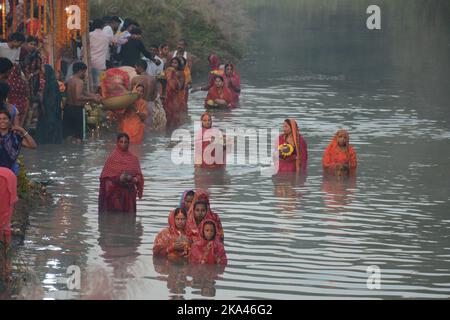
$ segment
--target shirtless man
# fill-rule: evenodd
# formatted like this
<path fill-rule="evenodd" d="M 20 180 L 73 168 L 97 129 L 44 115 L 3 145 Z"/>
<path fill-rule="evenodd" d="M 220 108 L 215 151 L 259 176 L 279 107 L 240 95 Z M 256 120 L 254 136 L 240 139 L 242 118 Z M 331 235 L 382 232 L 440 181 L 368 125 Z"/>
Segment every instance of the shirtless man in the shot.
<path fill-rule="evenodd" d="M 131 82 L 131 89 L 134 89 L 138 85 L 144 86 L 144 92 L 143 99 L 149 102 L 154 101 L 157 97 L 158 90 L 157 89 L 157 83 L 156 78 L 151 76 L 146 72 L 148 65 L 145 60 L 138 60 L 135 65 L 135 69 L 138 76 L 134 77 Z"/>
<path fill-rule="evenodd" d="M 94 102 L 98 103 L 101 101 L 101 97 L 97 95 L 85 92 L 84 87 L 84 80 L 86 76 L 87 66 L 81 62 L 76 62 L 73 66 L 73 74 L 67 84 L 67 98 L 64 110 L 63 127 L 64 125 L 64 137 L 72 136 L 72 142 L 81 143 L 83 136 L 83 109 L 85 104 L 89 102 Z"/>

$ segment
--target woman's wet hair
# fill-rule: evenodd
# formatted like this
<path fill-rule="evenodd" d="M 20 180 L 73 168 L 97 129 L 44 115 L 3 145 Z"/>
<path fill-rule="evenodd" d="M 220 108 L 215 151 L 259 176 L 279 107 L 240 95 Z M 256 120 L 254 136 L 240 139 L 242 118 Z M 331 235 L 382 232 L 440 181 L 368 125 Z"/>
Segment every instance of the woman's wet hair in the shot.
<path fill-rule="evenodd" d="M 195 196 L 195 192 L 192 190 L 191 190 L 186 193 L 186 197 L 191 196 Z"/>
<path fill-rule="evenodd" d="M 117 143 L 121 138 L 125 137 L 129 142 L 130 140 L 130 138 L 128 134 L 126 133 L 119 133 L 117 136 Z"/>
<path fill-rule="evenodd" d="M 195 210 L 195 208 L 199 205 L 204 205 L 207 211 L 208 207 L 208 203 L 205 201 L 202 200 L 200 201 L 195 202 L 193 209 Z"/>
<path fill-rule="evenodd" d="M 187 217 L 187 213 L 185 209 L 183 208 L 176 208 L 175 210 L 174 217 L 175 217 L 181 212 L 186 219 Z"/>
<path fill-rule="evenodd" d="M 205 222 L 203 226 L 203 238 L 205 238 L 204 231 L 204 230 L 206 226 L 207 225 L 211 225 L 213 226 L 214 234 L 212 238 L 213 240 L 216 236 L 216 234 L 217 232 L 215 223 L 212 221 L 209 220 Z"/>
<path fill-rule="evenodd" d="M 222 82 L 224 82 L 224 78 L 220 75 L 215 75 L 214 78 L 215 81 L 217 78 L 221 79 Z"/>
<path fill-rule="evenodd" d="M 11 115 L 8 111 L 4 110 L 1 110 L 0 113 L 0 115 L 3 114 L 7 116 L 10 122 L 11 120 Z"/>
<path fill-rule="evenodd" d="M 289 119 L 285 119 L 284 122 L 289 125 L 289 126 L 291 129 L 292 131 L 292 127 L 291 120 Z"/>

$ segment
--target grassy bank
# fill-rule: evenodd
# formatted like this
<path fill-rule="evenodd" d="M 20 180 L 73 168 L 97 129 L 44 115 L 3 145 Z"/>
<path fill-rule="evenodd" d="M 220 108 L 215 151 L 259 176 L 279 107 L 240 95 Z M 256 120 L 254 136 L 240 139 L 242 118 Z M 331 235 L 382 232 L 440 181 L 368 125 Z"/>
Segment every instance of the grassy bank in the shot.
<path fill-rule="evenodd" d="M 108 14 L 112 8 L 117 8 L 122 18 L 128 17 L 137 21 L 143 29 L 146 45 L 168 42 L 173 46 L 179 38 L 187 39 L 189 46 L 188 50 L 198 58 L 194 73 L 204 72 L 207 68 L 207 56 L 213 52 L 225 59 L 235 62 L 240 59 L 245 50 L 245 42 L 252 29 L 252 24 L 241 4 L 241 0 L 149 0 L 137 2 L 125 0 L 98 0 L 90 1 L 91 19 L 100 18 Z"/>

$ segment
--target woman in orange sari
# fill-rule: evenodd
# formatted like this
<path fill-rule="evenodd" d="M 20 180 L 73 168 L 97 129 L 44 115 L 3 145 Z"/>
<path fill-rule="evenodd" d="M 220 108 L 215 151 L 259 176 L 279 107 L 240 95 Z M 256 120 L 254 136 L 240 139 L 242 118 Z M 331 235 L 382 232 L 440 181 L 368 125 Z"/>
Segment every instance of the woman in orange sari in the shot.
<path fill-rule="evenodd" d="M 357 160 L 356 153 L 352 146 L 349 143 L 349 135 L 346 130 L 340 129 L 342 130 L 338 130 L 333 139 L 325 151 L 323 157 L 322 161 L 324 170 L 328 173 L 334 174 L 336 173 L 340 174 L 340 172 L 345 171 L 351 171 L 357 168 Z"/>
<path fill-rule="evenodd" d="M 123 115 L 119 125 L 119 130 L 122 132 L 127 133 L 130 138 L 130 143 L 134 144 L 138 144 L 142 143 L 144 135 L 145 125 L 145 121 L 148 116 L 148 112 L 147 103 L 143 98 L 144 90 L 144 86 L 138 84 L 133 91 L 139 93 L 139 99 L 135 103 L 135 107 L 127 109 Z"/>
<path fill-rule="evenodd" d="M 297 122 L 293 119 L 286 119 L 283 124 L 283 129 L 284 133 L 279 136 L 278 143 L 279 162 L 278 173 L 286 173 L 295 172 L 298 174 L 305 174 L 306 172 L 308 156 L 307 145 L 305 140 L 298 130 Z"/>
<path fill-rule="evenodd" d="M 168 220 L 169 226 L 158 233 L 155 239 L 153 249 L 153 254 L 156 256 L 164 256 L 173 261 L 177 261 L 189 257 L 190 251 L 191 241 L 187 235 L 186 223 L 187 215 L 186 210 L 178 208 L 170 212 Z"/>
<path fill-rule="evenodd" d="M 170 60 L 170 66 L 165 70 L 167 84 L 166 85 L 166 96 L 164 100 L 164 108 L 166 112 L 167 124 L 168 128 L 173 128 L 178 126 L 181 124 L 182 120 L 181 114 L 184 109 L 184 75 L 181 68 L 182 65 L 181 60 L 175 57 Z"/>
<path fill-rule="evenodd" d="M 113 212 L 136 213 L 136 198 L 141 199 L 143 195 L 144 181 L 140 165 L 138 158 L 129 151 L 129 138 L 127 134 L 122 133 L 117 136 L 117 145 L 115 149 L 108 158 L 103 168 L 100 178 L 99 205 L 99 213 Z"/>
<path fill-rule="evenodd" d="M 236 108 L 236 102 L 234 97 L 230 89 L 225 85 L 224 78 L 219 75 L 214 76 L 214 85 L 208 91 L 207 96 L 205 100 L 205 108 L 215 107 L 219 107 Z"/>
<path fill-rule="evenodd" d="M 190 260 L 192 264 L 210 264 L 227 265 L 227 257 L 223 243 L 221 242 L 217 231 L 217 227 L 215 222 L 211 220 L 204 220 L 201 224 L 199 228 L 201 231 L 201 238 L 192 244 Z"/>
<path fill-rule="evenodd" d="M 190 208 L 188 212 L 187 221 L 187 232 L 194 242 L 195 241 L 201 239 L 200 229 L 199 227 L 204 220 L 212 220 L 216 225 L 217 229 L 217 235 L 222 242 L 224 241 L 224 231 L 222 227 L 221 221 L 219 216 L 211 210 L 209 198 L 209 194 L 205 190 L 197 189 Z"/>

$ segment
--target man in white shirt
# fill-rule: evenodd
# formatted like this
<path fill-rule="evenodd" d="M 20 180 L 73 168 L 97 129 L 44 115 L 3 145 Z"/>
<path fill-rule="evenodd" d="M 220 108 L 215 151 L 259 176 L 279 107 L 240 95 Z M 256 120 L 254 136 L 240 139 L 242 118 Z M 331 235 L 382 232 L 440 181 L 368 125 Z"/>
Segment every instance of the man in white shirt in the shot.
<path fill-rule="evenodd" d="M 94 31 L 90 32 L 90 57 L 91 61 L 93 82 L 95 87 L 99 87 L 99 79 L 101 72 L 106 71 L 106 64 L 107 56 L 109 52 L 109 47 L 113 39 L 113 37 L 103 32 L 103 21 L 97 18 L 93 23 L 93 27 Z"/>
<path fill-rule="evenodd" d="M 8 58 L 11 62 L 15 64 L 19 63 L 21 47 L 22 45 L 25 41 L 25 36 L 21 33 L 11 33 L 8 38 L 8 42 L 4 43 L 0 43 L 0 57 Z"/>
<path fill-rule="evenodd" d="M 103 18 L 103 21 L 105 25 L 103 29 L 103 32 L 109 37 L 114 37 L 119 28 L 121 21 L 117 16 L 111 17 L 108 16 Z M 106 61 L 107 68 L 113 67 L 111 55 L 111 51 L 109 49 L 108 52 L 106 59 L 107 63 Z"/>
<path fill-rule="evenodd" d="M 164 70 L 164 63 L 162 59 L 158 56 L 159 52 L 159 49 L 157 45 L 151 45 L 149 51 L 154 54 L 154 58 L 159 61 L 160 61 L 160 65 L 157 65 L 149 59 L 145 58 L 143 58 L 147 63 L 147 69 L 146 73 L 147 73 L 151 76 L 155 77 L 161 74 Z"/>

